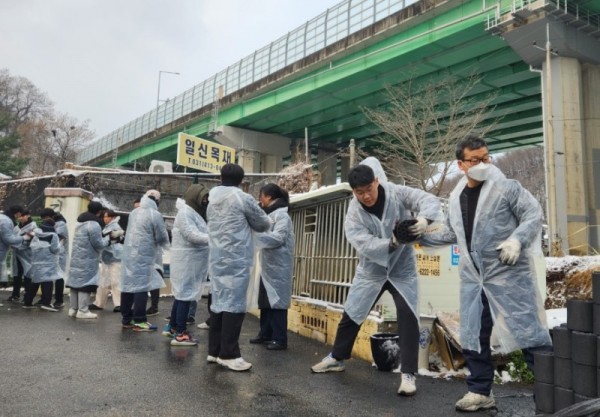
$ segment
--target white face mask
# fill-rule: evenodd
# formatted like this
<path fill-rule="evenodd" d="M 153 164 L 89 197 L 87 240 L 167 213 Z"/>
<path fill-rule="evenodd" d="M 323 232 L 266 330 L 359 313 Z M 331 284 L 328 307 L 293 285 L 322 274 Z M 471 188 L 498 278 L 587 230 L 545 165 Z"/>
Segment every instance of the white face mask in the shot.
<path fill-rule="evenodd" d="M 491 164 L 482 162 L 478 164 L 469 168 L 466 174 L 473 180 L 481 182 L 487 180 L 490 172 L 490 168 Z"/>

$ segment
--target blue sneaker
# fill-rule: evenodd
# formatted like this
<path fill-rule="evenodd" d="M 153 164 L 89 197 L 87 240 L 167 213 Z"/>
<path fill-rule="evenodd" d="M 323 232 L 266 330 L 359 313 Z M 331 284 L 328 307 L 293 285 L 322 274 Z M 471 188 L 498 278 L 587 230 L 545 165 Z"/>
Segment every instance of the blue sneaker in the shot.
<path fill-rule="evenodd" d="M 140 323 L 134 323 L 133 330 L 136 331 L 140 332 L 155 331 L 157 330 L 157 326 L 152 324 L 148 322 L 144 322 Z"/>
<path fill-rule="evenodd" d="M 170 324 L 166 324 L 163 329 L 161 334 L 166 337 L 172 338 L 176 335 L 176 331 L 175 330 Z"/>

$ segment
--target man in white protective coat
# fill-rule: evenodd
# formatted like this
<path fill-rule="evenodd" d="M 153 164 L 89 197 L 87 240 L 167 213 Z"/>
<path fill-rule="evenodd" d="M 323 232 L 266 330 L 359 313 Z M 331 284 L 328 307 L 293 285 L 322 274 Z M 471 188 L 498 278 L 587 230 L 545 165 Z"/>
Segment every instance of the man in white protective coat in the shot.
<path fill-rule="evenodd" d="M 234 371 L 247 371 L 253 365 L 242 358 L 239 346 L 239 338 L 243 321 L 247 310 L 246 299 L 254 253 L 251 231 L 262 232 L 269 230 L 271 223 L 268 217 L 252 196 L 238 188 L 244 178 L 244 170 L 238 164 L 225 164 L 221 170 L 221 185 L 210 189 L 207 213 L 209 237 L 209 274 L 212 285 L 212 298 L 207 362 L 215 362 Z"/>
<path fill-rule="evenodd" d="M 132 211 L 129 217 L 122 255 L 121 274 L 121 304 L 122 326 L 140 332 L 153 331 L 157 330 L 157 326 L 147 321 L 146 307 L 149 291 L 166 286 L 157 266 L 157 258 L 162 264 L 162 250 L 170 248 L 169 238 L 163 217 L 158 210 L 158 204 L 160 200 L 160 193 L 156 190 L 148 190 L 141 200 L 140 206 Z"/>
<path fill-rule="evenodd" d="M 416 215 L 416 223 L 410 226 L 411 233 L 421 235 L 430 223 L 441 218 L 440 202 L 436 197 L 424 191 L 388 182 L 378 160 L 371 157 L 349 171 L 348 180 L 354 195 L 345 218 L 345 236 L 359 256 L 359 263 L 344 306 L 344 313 L 338 327 L 332 352 L 320 362 L 312 367 L 312 371 L 318 373 L 345 370 L 344 360 L 351 357 L 352 348 L 361 326 L 375 303 L 385 290 L 389 291 L 396 305 L 402 374 L 398 394 L 408 396 L 416 394 L 416 374 L 418 370 L 419 317 L 418 312 L 418 279 L 413 245 L 399 244 L 394 236 L 393 231 L 397 222 L 411 218 L 411 212 Z"/>
<path fill-rule="evenodd" d="M 171 338 L 170 345 L 175 346 L 196 346 L 198 342 L 187 329 L 187 323 L 192 302 L 197 301 L 201 298 L 203 286 L 207 281 L 209 252 L 208 243 L 208 231 L 205 219 L 208 202 L 208 188 L 202 184 L 192 184 L 183 195 L 184 199 L 177 199 L 176 206 L 178 212 L 175 219 L 172 231 L 171 262 L 171 285 L 174 299 L 169 322 L 165 327 L 162 334 Z"/>
<path fill-rule="evenodd" d="M 474 411 L 495 407 L 495 400 L 491 391 L 494 374 L 490 342 L 493 327 L 498 344 L 494 349 L 506 353 L 522 348 L 528 365 L 533 370 L 533 350 L 551 350 L 551 343 L 541 299 L 536 283 L 534 256 L 541 253 L 542 210 L 536 199 L 515 180 L 507 179 L 501 171 L 492 164 L 486 141 L 470 134 L 456 146 L 456 154 L 459 169 L 466 174 L 460 181 L 450 195 L 445 226 L 422 237 L 421 244 L 428 246 L 457 243 L 460 250 L 460 341 L 470 375 L 466 378 L 468 393 L 455 404 L 459 411 Z"/>
<path fill-rule="evenodd" d="M 32 236 L 26 235 L 28 237 L 20 236 L 13 230 L 15 226 L 14 219 L 19 219 L 24 209 L 19 206 L 12 206 L 0 214 L 0 282 L 7 280 L 6 262 L 6 257 L 10 247 L 18 247 L 22 245 L 25 240 L 30 240 Z M 8 301 L 18 300 L 18 293 L 16 297 L 14 297 L 14 293 Z"/>

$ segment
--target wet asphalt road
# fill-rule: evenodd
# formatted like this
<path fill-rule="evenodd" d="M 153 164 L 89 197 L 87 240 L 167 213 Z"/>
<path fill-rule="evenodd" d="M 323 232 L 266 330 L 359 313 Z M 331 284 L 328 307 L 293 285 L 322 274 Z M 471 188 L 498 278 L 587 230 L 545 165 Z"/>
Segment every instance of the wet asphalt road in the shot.
<path fill-rule="evenodd" d="M 422 376 L 417 380 L 418 394 L 410 398 L 396 396 L 400 375 L 378 371 L 362 360 L 347 360 L 345 373 L 311 374 L 310 367 L 329 352 L 327 345 L 290 333 L 288 350 L 273 352 L 247 342 L 258 332 L 258 320 L 249 314 L 245 320 L 240 341 L 243 357 L 254 365 L 250 372 L 238 373 L 227 370 L 216 364 L 207 364 L 207 332 L 194 327 L 193 332 L 201 340 L 198 347 L 171 347 L 160 331 L 171 307 L 172 298 L 160 298 L 161 315 L 151 318 L 160 327 L 158 332 L 138 333 L 120 328 L 120 315 L 112 312 L 112 305 L 95 320 L 78 320 L 67 317 L 66 310 L 56 313 L 39 310 L 27 310 L 6 301 L 0 309 L 0 344 L 3 360 L 0 382 L 0 416 L 137 416 L 246 416 L 259 417 L 282 416 L 412 416 L 443 417 L 465 415 L 454 410 L 454 404 L 465 392 L 465 381 L 436 379 Z M 535 416 L 531 387 L 510 384 L 493 386 L 498 406 L 497 410 L 467 414 L 471 416 Z M 205 300 L 199 305 L 197 319 L 207 318 Z M 10 293 L 2 291 L 0 299 L 5 300 Z"/>

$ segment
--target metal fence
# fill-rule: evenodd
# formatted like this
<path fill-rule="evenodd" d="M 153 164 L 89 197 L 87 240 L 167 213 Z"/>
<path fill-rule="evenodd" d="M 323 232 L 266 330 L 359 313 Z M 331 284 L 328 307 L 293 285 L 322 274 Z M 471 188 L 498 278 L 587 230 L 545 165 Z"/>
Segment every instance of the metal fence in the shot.
<path fill-rule="evenodd" d="M 341 198 L 296 209 L 292 208 L 290 212 L 296 237 L 295 254 L 293 295 L 308 297 L 336 305 L 343 305 L 346 299 L 358 261 L 358 256 L 346 239 L 344 233 L 344 221 L 351 196 Z"/>
<path fill-rule="evenodd" d="M 288 66 L 409 6 L 419 0 L 344 0 L 316 17 L 201 83 L 191 88 L 98 140 L 78 154 L 76 163 L 84 163 L 98 157 L 195 111 L 213 103 L 221 90 L 224 95 L 229 95 Z"/>

